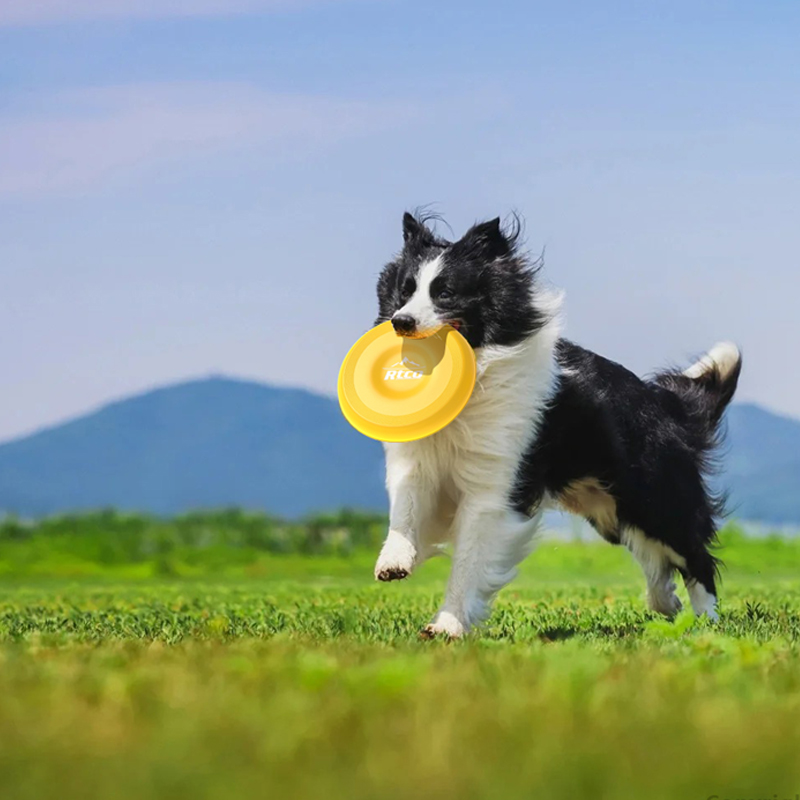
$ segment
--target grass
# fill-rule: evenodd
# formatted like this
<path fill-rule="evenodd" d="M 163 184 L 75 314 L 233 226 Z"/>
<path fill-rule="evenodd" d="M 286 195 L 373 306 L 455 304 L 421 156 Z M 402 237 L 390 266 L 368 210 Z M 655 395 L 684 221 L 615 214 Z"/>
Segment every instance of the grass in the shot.
<path fill-rule="evenodd" d="M 447 562 L 433 561 L 406 583 L 377 585 L 370 580 L 373 555 L 357 552 L 346 558 L 259 554 L 257 558 L 191 571 L 165 578 L 154 561 L 129 572 L 115 563 L 88 573 L 68 570 L 10 572 L 0 588 L 0 797 L 27 800 L 53 798 L 349 798 L 699 798 L 796 798 L 800 781 L 800 542 L 747 541 L 733 532 L 726 537 L 722 619 L 715 627 L 684 614 L 673 625 L 654 618 L 644 608 L 642 579 L 623 551 L 606 546 L 547 543 L 525 564 L 521 578 L 501 595 L 486 629 L 463 643 L 421 642 L 415 636 L 441 597 Z"/>

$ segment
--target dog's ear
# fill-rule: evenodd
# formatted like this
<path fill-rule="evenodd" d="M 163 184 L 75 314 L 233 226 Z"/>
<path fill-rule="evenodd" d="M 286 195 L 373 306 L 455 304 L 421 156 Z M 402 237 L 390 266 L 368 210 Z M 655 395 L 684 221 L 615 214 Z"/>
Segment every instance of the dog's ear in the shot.
<path fill-rule="evenodd" d="M 503 232 L 500 217 L 477 224 L 468 230 L 460 242 L 466 250 L 479 252 L 486 257 L 496 258 L 508 255 L 512 248 L 512 243 Z"/>
<path fill-rule="evenodd" d="M 435 237 L 428 227 L 409 212 L 405 212 L 403 216 L 403 235 L 404 243 L 408 244 L 415 241 L 420 241 L 424 243 L 434 243 Z"/>

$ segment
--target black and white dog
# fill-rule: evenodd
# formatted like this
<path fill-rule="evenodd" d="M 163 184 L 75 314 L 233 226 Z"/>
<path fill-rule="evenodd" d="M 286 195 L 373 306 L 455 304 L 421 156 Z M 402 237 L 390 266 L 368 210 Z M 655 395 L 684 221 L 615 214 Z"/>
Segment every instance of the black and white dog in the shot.
<path fill-rule="evenodd" d="M 440 432 L 419 441 L 385 444 L 390 512 L 389 532 L 375 567 L 377 580 L 403 579 L 444 543 L 453 543 L 452 569 L 444 603 L 422 635 L 459 637 L 487 616 L 493 596 L 516 575 L 516 567 L 529 551 L 542 510 L 553 504 L 585 517 L 608 542 L 625 545 L 644 569 L 650 608 L 671 617 L 680 609 L 673 579 L 676 569 L 683 576 L 694 611 L 716 619 L 715 558 L 710 552 L 722 503 L 710 493 L 705 481 L 717 441 L 719 421 L 735 390 L 741 367 L 740 353 L 732 343 L 719 344 L 685 371 L 665 371 L 643 381 L 625 368 L 561 338 L 560 300 L 537 282 L 537 269 L 518 248 L 519 228 L 506 233 L 498 219 L 474 226 L 456 243 L 439 237 L 421 216 L 404 215 L 404 248 L 384 269 L 378 282 L 379 322 L 391 320 L 398 334 L 423 337 L 447 322 L 459 330 L 475 350 L 478 374 L 474 393 L 458 418 Z"/>

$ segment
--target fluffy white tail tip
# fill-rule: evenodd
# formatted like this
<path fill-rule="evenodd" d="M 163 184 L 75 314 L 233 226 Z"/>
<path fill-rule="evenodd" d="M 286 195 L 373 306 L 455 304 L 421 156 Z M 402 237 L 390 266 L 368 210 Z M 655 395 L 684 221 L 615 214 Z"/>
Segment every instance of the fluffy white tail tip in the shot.
<path fill-rule="evenodd" d="M 740 352 L 737 346 L 730 342 L 723 342 L 717 344 L 704 356 L 684 371 L 684 375 L 693 379 L 699 378 L 715 369 L 719 372 L 720 376 L 723 380 L 731 374 L 740 360 Z"/>

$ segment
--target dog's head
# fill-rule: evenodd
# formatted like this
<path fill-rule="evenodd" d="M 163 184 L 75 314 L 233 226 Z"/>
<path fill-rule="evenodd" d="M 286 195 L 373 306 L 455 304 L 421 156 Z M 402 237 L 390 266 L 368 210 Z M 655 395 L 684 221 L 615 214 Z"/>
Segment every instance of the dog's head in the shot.
<path fill-rule="evenodd" d="M 489 345 L 514 345 L 530 335 L 546 322 L 546 314 L 536 307 L 534 279 L 536 269 L 517 249 L 520 227 L 515 219 L 510 230 L 504 230 L 499 218 L 475 225 L 458 241 L 451 242 L 439 237 L 427 226 L 425 218 L 406 213 L 403 218 L 404 246 L 399 255 L 384 268 L 378 283 L 379 314 L 376 324 L 390 320 L 398 334 L 410 337 L 425 337 L 448 323 L 461 332 L 473 348 Z"/>

